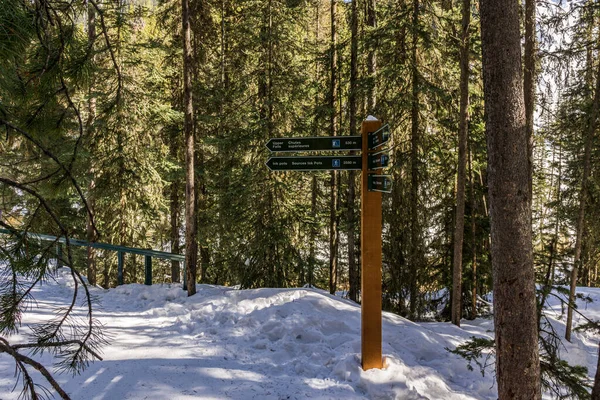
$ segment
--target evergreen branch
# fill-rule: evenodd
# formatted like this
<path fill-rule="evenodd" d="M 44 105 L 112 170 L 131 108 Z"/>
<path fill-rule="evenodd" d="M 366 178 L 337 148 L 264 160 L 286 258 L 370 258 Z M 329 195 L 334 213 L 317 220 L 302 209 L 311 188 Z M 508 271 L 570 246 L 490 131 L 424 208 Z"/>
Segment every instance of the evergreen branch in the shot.
<path fill-rule="evenodd" d="M 0 338 L 0 353 L 5 352 L 12 356 L 15 360 L 21 364 L 19 369 L 24 373 L 27 380 L 30 392 L 32 394 L 32 398 L 37 399 L 38 397 L 35 391 L 31 377 L 27 373 L 26 369 L 23 364 L 31 365 L 34 369 L 41 373 L 63 400 L 71 400 L 68 395 L 60 386 L 45 367 L 38 362 L 17 352 L 15 348 L 11 346 L 7 340 L 1 337 Z"/>
<path fill-rule="evenodd" d="M 103 358 L 96 352 L 85 343 L 83 341 L 76 339 L 72 339 L 74 340 L 69 340 L 57 342 L 41 343 L 27 343 L 11 345 L 12 348 L 16 350 L 26 348 L 54 347 L 61 347 L 70 345 L 74 344 L 78 344 L 100 361 L 103 361 Z"/>
<path fill-rule="evenodd" d="M 77 192 L 85 207 L 91 222 L 91 224 L 98 238 L 100 238 L 100 233 L 96 227 L 93 213 L 84 195 L 82 190 L 69 169 L 51 152 L 40 142 L 27 132 L 14 125 L 2 118 L 0 118 L 0 126 L 4 125 L 19 133 L 31 142 L 43 152 L 47 156 L 53 160 L 66 173 Z M 13 181 L 13 183 L 21 186 L 21 189 L 27 191 L 31 194 L 30 189 L 24 189 L 23 185 Z M 68 234 L 60 222 L 58 222 L 65 235 L 65 237 Z M 43 200 L 41 196 L 37 195 L 38 199 Z M 58 221 L 57 217 L 52 219 Z M 44 207 L 49 211 L 49 207 Z"/>

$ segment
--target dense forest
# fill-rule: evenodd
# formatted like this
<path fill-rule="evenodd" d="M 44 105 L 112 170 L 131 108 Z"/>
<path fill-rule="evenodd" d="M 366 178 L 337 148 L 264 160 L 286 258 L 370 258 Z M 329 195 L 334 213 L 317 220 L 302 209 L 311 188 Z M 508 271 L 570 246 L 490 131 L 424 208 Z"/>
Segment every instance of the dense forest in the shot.
<path fill-rule="evenodd" d="M 0 230 L 31 232 L 185 254 L 189 281 L 247 288 L 316 286 L 360 302 L 360 173 L 353 171 L 315 172 L 272 172 L 264 165 L 270 153 L 265 144 L 272 137 L 359 135 L 361 123 L 369 114 L 390 125 L 392 193 L 383 195 L 383 308 L 414 320 L 475 318 L 485 307 L 480 297 L 493 290 L 488 157 L 486 137 L 480 3 L 472 0 L 201 0 L 0 0 Z M 527 0 L 518 7 L 528 154 L 532 175 L 529 188 L 532 212 L 531 229 L 538 304 L 546 301 L 550 287 L 560 285 L 572 304 L 576 286 L 600 285 L 600 139 L 596 131 L 600 100 L 600 7 L 596 1 L 542 2 Z M 82 247 L 69 250 L 68 262 L 93 284 L 108 288 L 117 285 L 117 253 Z M 183 273 L 178 262 L 155 262 L 154 282 L 180 282 Z M 124 283 L 144 282 L 144 258 L 126 255 Z M 17 265 L 20 259 L 6 245 L 0 257 Z M 42 259 L 55 257 L 54 242 L 41 248 Z"/>

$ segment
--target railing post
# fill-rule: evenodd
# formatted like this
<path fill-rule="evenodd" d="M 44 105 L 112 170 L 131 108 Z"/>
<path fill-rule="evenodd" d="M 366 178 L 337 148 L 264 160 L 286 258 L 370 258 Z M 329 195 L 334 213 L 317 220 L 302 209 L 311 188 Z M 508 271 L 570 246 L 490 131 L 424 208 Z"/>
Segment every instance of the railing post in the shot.
<path fill-rule="evenodd" d="M 182 267 L 183 273 L 183 290 L 186 290 L 187 292 L 187 267 L 185 261 L 186 260 L 182 261 L 183 265 L 183 269 Z"/>
<path fill-rule="evenodd" d="M 123 285 L 123 275 L 124 257 L 124 253 L 120 251 L 117 253 L 118 259 L 118 268 L 117 285 Z"/>
<path fill-rule="evenodd" d="M 145 285 L 152 285 L 152 258 L 150 255 L 146 255 L 145 258 Z"/>

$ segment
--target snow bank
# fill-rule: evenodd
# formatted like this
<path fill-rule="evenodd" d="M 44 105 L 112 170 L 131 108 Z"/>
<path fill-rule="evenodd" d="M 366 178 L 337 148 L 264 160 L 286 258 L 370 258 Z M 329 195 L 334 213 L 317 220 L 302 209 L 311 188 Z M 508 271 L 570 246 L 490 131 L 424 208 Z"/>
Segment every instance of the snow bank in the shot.
<path fill-rule="evenodd" d="M 313 288 L 238 290 L 217 286 L 199 285 L 197 294 L 189 299 L 177 284 L 148 286 L 133 284 L 109 290 L 92 289 L 102 303 L 95 313 L 111 338 L 110 345 L 104 348 L 104 361 L 95 363 L 81 375 L 74 378 L 62 375 L 57 378 L 73 399 L 305 399 L 496 399 L 492 373 L 483 377 L 476 371 L 468 371 L 465 360 L 446 351 L 474 335 L 490 336 L 491 319 L 466 323 L 463 329 L 444 323 L 416 324 L 395 315 L 384 313 L 383 330 L 383 351 L 386 358 L 384 370 L 363 371 L 360 367 L 360 308 L 355 304 Z M 67 270 L 62 268 L 56 282 L 36 288 L 35 296 L 39 304 L 30 317 L 32 322 L 50 317 L 52 308 L 68 300 L 70 289 Z M 12 361 L 5 355 L 0 357 L 0 399 L 16 399 L 19 393 L 10 391 L 14 382 Z M 590 355 L 589 362 L 597 360 Z"/>

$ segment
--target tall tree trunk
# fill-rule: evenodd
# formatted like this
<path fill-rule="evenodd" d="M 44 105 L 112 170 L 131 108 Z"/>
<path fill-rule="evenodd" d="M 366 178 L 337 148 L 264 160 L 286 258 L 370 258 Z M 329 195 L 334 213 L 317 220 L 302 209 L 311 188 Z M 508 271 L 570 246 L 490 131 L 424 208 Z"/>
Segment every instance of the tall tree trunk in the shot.
<path fill-rule="evenodd" d="M 468 112 L 469 96 L 469 41 L 470 9 L 470 0 L 463 0 L 462 5 L 462 28 L 460 58 L 460 112 L 458 147 L 458 164 L 454 242 L 453 272 L 452 309 L 452 323 L 459 326 L 462 313 L 461 301 L 462 297 L 462 260 L 464 229 L 465 199 L 466 166 L 467 160 L 467 146 L 468 124 L 469 116 Z"/>
<path fill-rule="evenodd" d="M 369 81 L 366 106 L 367 106 L 367 113 L 375 113 L 376 101 L 376 73 L 377 69 L 376 58 L 376 45 L 371 45 L 367 55 L 367 72 L 369 79 Z M 366 0 L 367 4 L 366 21 L 368 26 L 373 29 L 376 27 L 376 0 Z"/>
<path fill-rule="evenodd" d="M 197 206 L 194 169 L 195 155 L 194 125 L 192 89 L 192 52 L 191 37 L 190 14 L 190 0 L 182 0 L 183 58 L 184 98 L 184 124 L 185 146 L 186 181 L 186 208 L 185 212 L 186 224 L 186 240 L 185 244 L 186 248 L 186 262 L 187 288 L 188 296 L 193 296 L 196 292 L 197 246 Z"/>
<path fill-rule="evenodd" d="M 171 252 L 178 255 L 180 251 L 179 234 L 179 186 L 177 180 L 174 180 L 170 185 L 170 230 Z M 171 282 L 180 282 L 180 265 L 179 261 L 173 260 L 171 262 Z M 171 154 L 175 146 L 171 145 Z M 170 143 L 174 144 L 174 140 Z"/>
<path fill-rule="evenodd" d="M 476 230 L 475 215 L 476 217 L 475 190 L 475 185 L 473 173 L 472 160 L 473 155 L 470 144 L 468 150 L 468 163 L 470 183 L 470 195 L 471 213 L 470 217 L 471 229 L 471 241 L 472 263 L 472 275 L 471 298 L 471 308 L 470 319 L 474 320 L 477 316 L 477 287 L 478 283 L 477 274 L 477 251 Z"/>
<path fill-rule="evenodd" d="M 357 301 L 357 296 L 359 284 L 355 252 L 355 234 L 356 224 L 354 208 L 355 204 L 355 171 L 349 171 L 348 176 L 348 199 L 347 220 L 348 228 L 347 232 L 348 238 L 348 257 L 349 279 L 349 291 L 348 295 L 351 300 Z M 349 115 L 350 135 L 357 135 L 356 122 L 357 124 L 357 97 L 358 53 L 358 10 L 357 1 L 352 1 L 351 16 L 351 39 L 350 72 L 350 83 L 348 103 Z"/>
<path fill-rule="evenodd" d="M 330 242 L 329 289 L 331 294 L 335 293 L 337 287 L 338 271 L 339 223 L 338 213 L 339 203 L 338 194 L 339 178 L 339 172 L 335 170 L 331 172 L 330 184 L 331 188 L 330 211 Z M 330 92 L 329 96 L 330 100 L 330 130 L 331 136 L 337 136 L 337 92 L 338 88 L 337 75 L 337 29 L 336 24 L 337 4 L 337 0 L 331 0 L 330 6 L 331 26 L 330 57 Z"/>
<path fill-rule="evenodd" d="M 418 211 L 419 171 L 420 123 L 419 125 L 419 75 L 417 65 L 418 32 L 420 0 L 413 0 L 412 29 L 412 44 L 411 57 L 412 73 L 411 126 L 411 156 L 410 154 L 411 172 L 410 203 L 410 230 L 411 234 L 410 243 L 410 266 L 409 291 L 410 295 L 409 304 L 410 319 L 415 319 L 417 314 L 418 294 L 418 280 L 417 276 L 419 272 L 420 260 L 419 254 L 420 240 Z"/>
<path fill-rule="evenodd" d="M 92 92 L 94 88 L 90 86 L 88 104 L 88 115 L 86 123 L 86 130 L 90 143 L 90 148 L 94 148 L 93 126 L 96 115 L 96 99 Z M 94 247 L 87 247 L 87 275 L 90 285 L 96 285 L 96 275 L 97 271 L 96 264 L 96 255 Z M 93 51 L 96 34 L 96 21 L 95 8 L 89 3 L 87 8 L 88 16 L 87 26 L 88 30 L 88 41 Z M 92 159 L 89 173 L 90 172 L 91 177 L 88 187 L 88 196 L 87 201 L 90 209 L 89 211 L 93 216 L 95 212 L 95 170 Z M 86 223 L 86 236 L 89 243 L 97 242 L 96 234 L 90 214 L 88 212 Z M 95 62 L 95 56 L 92 56 L 92 62 Z"/>
<path fill-rule="evenodd" d="M 591 162 L 591 156 L 594 134 L 596 129 L 600 102 L 600 64 L 599 62 L 596 77 L 596 83 L 592 107 L 584 140 L 583 174 L 580 189 L 578 215 L 576 229 L 576 236 L 574 260 L 570 280 L 569 307 L 568 307 L 565 336 L 566 340 L 571 341 L 571 335 L 573 315 L 573 308 L 575 305 L 575 299 L 578 271 L 581 263 L 582 243 L 585 226 L 585 212 L 588 195 L 588 181 L 590 176 Z"/>
<path fill-rule="evenodd" d="M 516 399 L 530 400 L 541 399 L 540 374 L 536 312 L 535 278 L 533 260 L 531 221 L 531 200 L 529 188 L 531 177 L 528 154 L 528 142 L 524 104 L 518 3 L 511 0 L 487 0 L 480 3 L 482 40 L 485 112 L 487 116 L 486 129 L 488 152 L 488 180 L 491 222 L 491 248 L 494 290 L 494 311 L 496 354 L 496 374 L 499 400 Z"/>
<path fill-rule="evenodd" d="M 311 216 L 312 224 L 310 229 L 309 258 L 308 283 L 311 288 L 314 284 L 314 271 L 316 260 L 315 251 L 317 231 L 316 224 L 318 186 L 316 176 L 313 174 L 311 188 Z M 317 0 L 315 10 L 315 50 L 319 50 L 320 18 L 319 8 L 320 2 Z M 319 125 L 318 118 L 315 116 L 313 123 L 313 135 L 318 137 Z M 315 81 L 319 82 L 319 63 L 317 59 L 315 63 Z M 319 92 L 315 91 L 314 105 L 316 110 L 320 103 L 319 98 Z"/>
<path fill-rule="evenodd" d="M 173 178 L 169 188 L 170 194 L 170 230 L 171 252 L 177 254 L 180 252 L 180 240 L 179 231 L 180 225 L 179 221 L 180 207 L 180 200 L 179 191 L 181 186 L 178 178 Z M 171 108 L 174 110 L 179 110 L 181 105 L 181 100 L 179 84 L 179 79 L 173 75 L 171 82 Z M 179 130 L 173 127 L 170 137 L 169 149 L 171 158 L 174 162 L 179 160 L 178 151 L 181 142 L 178 140 Z M 180 261 L 171 260 L 171 282 L 180 282 Z"/>

